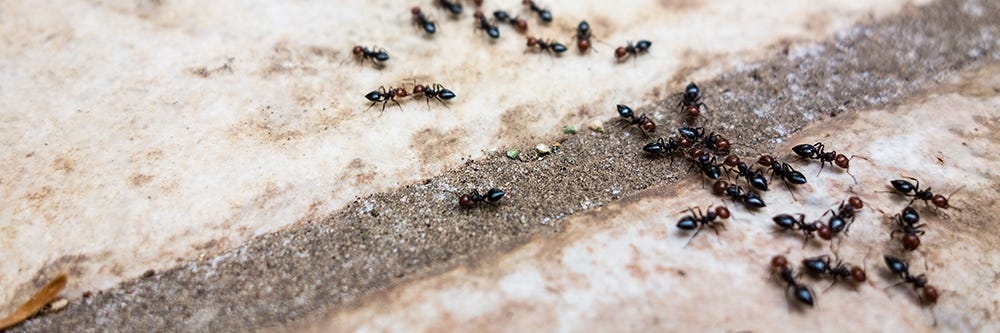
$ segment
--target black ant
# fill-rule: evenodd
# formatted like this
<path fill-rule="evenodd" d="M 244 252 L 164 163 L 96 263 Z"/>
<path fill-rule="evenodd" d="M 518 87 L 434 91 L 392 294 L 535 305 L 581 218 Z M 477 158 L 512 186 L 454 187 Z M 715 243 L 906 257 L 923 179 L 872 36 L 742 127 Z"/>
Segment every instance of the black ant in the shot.
<path fill-rule="evenodd" d="M 789 183 L 797 185 L 806 184 L 808 179 L 800 172 L 791 167 L 788 163 L 783 162 L 779 162 L 769 155 L 762 155 L 758 160 L 757 164 L 764 166 L 769 167 L 771 172 L 772 176 L 777 175 L 784 183 L 794 200 L 794 193 L 792 193 Z"/>
<path fill-rule="evenodd" d="M 901 244 L 905 250 L 910 251 L 916 250 L 919 246 L 921 242 L 919 237 L 925 234 L 924 230 L 925 224 L 919 224 L 920 217 L 916 210 L 909 205 L 902 210 L 901 214 L 897 214 L 892 217 L 896 220 L 896 229 L 890 233 L 890 238 L 895 238 L 896 233 L 904 235 L 900 239 Z"/>
<path fill-rule="evenodd" d="M 434 34 L 436 31 L 436 27 L 435 23 L 428 18 L 424 14 L 419 7 L 413 7 L 411 10 L 413 17 L 414 22 L 420 26 L 426 33 L 430 34 Z"/>
<path fill-rule="evenodd" d="M 683 127 L 678 128 L 678 132 L 681 136 L 690 140 L 695 143 L 700 142 L 705 146 L 721 153 L 728 153 L 731 146 L 729 141 L 720 135 L 713 132 L 706 135 L 703 127 Z"/>
<path fill-rule="evenodd" d="M 444 88 L 441 84 L 436 83 L 432 85 L 416 85 L 413 89 L 412 94 L 416 96 L 423 96 L 428 104 L 431 99 L 435 99 L 442 103 L 447 109 L 448 105 L 443 101 L 450 100 L 456 97 L 455 93 L 448 89 Z"/>
<path fill-rule="evenodd" d="M 534 1 L 530 0 L 523 0 L 522 3 L 526 6 L 528 6 L 531 11 L 537 13 L 538 17 L 545 23 L 549 23 L 553 21 L 552 13 L 547 9 L 543 9 L 537 5 Z"/>
<path fill-rule="evenodd" d="M 858 196 L 851 196 L 845 201 L 841 203 L 836 211 L 832 210 L 832 209 L 827 212 L 832 214 L 828 221 L 827 226 L 830 232 L 824 235 L 830 237 L 820 237 L 826 240 L 830 240 L 833 236 L 842 232 L 846 234 L 848 232 L 850 224 L 854 222 L 856 210 L 863 209 L 863 202 Z"/>
<path fill-rule="evenodd" d="M 372 64 L 376 66 L 382 66 L 384 61 L 388 61 L 390 57 L 387 52 L 383 49 L 379 49 L 374 51 L 365 47 L 358 45 L 353 48 L 352 53 L 356 56 L 363 61 L 367 59 L 371 60 Z"/>
<path fill-rule="evenodd" d="M 887 266 L 891 272 L 899 276 L 904 280 L 889 287 L 890 288 L 903 283 L 909 283 L 913 286 L 914 290 L 917 294 L 919 300 L 925 303 L 931 304 L 935 304 L 939 295 L 936 288 L 929 284 L 924 273 L 917 276 L 913 276 L 909 273 L 907 263 L 900 259 L 889 255 L 885 255 L 884 259 Z"/>
<path fill-rule="evenodd" d="M 487 202 L 494 203 L 502 199 L 506 192 L 496 188 L 492 188 L 487 191 L 485 196 L 480 194 L 477 190 L 473 190 L 468 194 L 464 194 L 459 197 L 459 206 L 463 208 L 471 208 L 475 203 L 480 205 Z"/>
<path fill-rule="evenodd" d="M 640 40 L 633 45 L 631 41 L 627 43 L 627 45 L 623 47 L 618 47 L 615 51 L 615 56 L 618 62 L 622 62 L 623 61 L 630 56 L 634 57 L 641 53 L 646 52 L 651 46 L 651 42 L 647 40 Z"/>
<path fill-rule="evenodd" d="M 768 186 L 767 179 L 764 177 L 763 172 L 759 169 L 752 170 L 746 163 L 741 161 L 736 155 L 728 155 L 723 163 L 729 170 L 736 172 L 737 177 L 741 177 L 752 187 L 762 191 L 768 191 Z"/>
<path fill-rule="evenodd" d="M 903 177 L 917 182 L 914 184 L 906 180 L 892 180 L 890 183 L 893 188 L 901 194 L 905 196 L 913 197 L 909 204 L 918 199 L 923 200 L 926 206 L 928 201 L 938 208 L 946 209 L 951 208 L 961 211 L 960 209 L 949 206 L 949 200 L 952 195 L 962 188 L 960 188 L 951 193 L 948 197 L 932 193 L 929 187 L 925 189 L 921 190 L 919 180 L 911 177 Z"/>
<path fill-rule="evenodd" d="M 400 109 L 402 111 L 400 103 L 395 99 L 409 96 L 405 89 L 401 88 L 397 88 L 389 87 L 387 90 L 384 86 L 380 86 L 379 90 L 375 90 L 365 95 L 365 98 L 372 102 L 369 109 L 379 102 L 383 102 L 382 111 L 383 113 L 386 105 L 390 101 L 394 102 Z"/>
<path fill-rule="evenodd" d="M 820 238 L 827 239 L 831 238 L 829 226 L 823 225 L 820 221 L 815 221 L 811 223 L 805 223 L 805 214 L 797 214 L 798 219 L 794 216 L 786 214 L 780 214 L 773 217 L 772 219 L 778 227 L 784 230 L 799 230 L 804 236 L 803 245 L 803 249 L 808 241 L 816 237 L 814 233 L 818 234 Z"/>
<path fill-rule="evenodd" d="M 632 125 L 636 125 L 642 129 L 644 134 L 655 132 L 656 128 L 655 122 L 644 114 L 637 117 L 629 106 L 621 104 L 617 104 L 616 107 L 621 119 L 626 122 L 625 126 Z"/>
<path fill-rule="evenodd" d="M 700 101 L 701 97 L 700 90 L 695 83 L 691 82 L 686 87 L 682 95 L 682 100 L 678 102 L 677 107 L 682 108 L 690 118 L 694 118 L 700 115 L 701 109 L 703 106 L 708 111 L 708 107 Z"/>
<path fill-rule="evenodd" d="M 474 18 L 479 22 L 476 22 L 476 29 L 485 31 L 491 38 L 496 39 L 500 37 L 500 32 L 496 25 L 490 22 L 481 11 L 475 11 Z"/>
<path fill-rule="evenodd" d="M 717 218 L 721 220 L 730 218 L 730 211 L 724 206 L 717 207 L 713 210 L 710 205 L 703 214 L 700 208 L 696 207 L 687 209 L 681 212 L 690 212 L 693 214 L 684 216 L 677 223 L 677 228 L 684 230 L 693 230 L 697 229 L 684 246 L 685 247 L 694 239 L 701 230 L 707 227 L 713 230 L 718 235 L 717 227 L 725 228 L 724 224 L 720 221 L 716 221 Z"/>
<path fill-rule="evenodd" d="M 590 30 L 590 26 L 588 22 L 584 20 L 578 24 L 577 31 L 575 37 L 577 45 L 579 52 L 584 53 L 588 51 L 592 47 L 591 42 L 592 34 Z"/>
<path fill-rule="evenodd" d="M 704 176 L 717 181 L 722 175 L 722 168 L 723 164 L 716 164 L 716 158 L 710 154 L 706 153 L 699 148 L 694 148 L 689 151 L 689 155 L 693 158 L 696 163 L 697 168 L 701 171 Z"/>
<path fill-rule="evenodd" d="M 438 0 L 437 3 L 438 6 L 447 10 L 454 15 L 459 15 L 462 13 L 463 7 L 460 2 L 454 2 L 447 0 Z"/>
<path fill-rule="evenodd" d="M 814 294 L 810 288 L 796 281 L 794 272 L 788 263 L 787 259 L 781 255 L 776 255 L 771 260 L 771 268 L 786 285 L 786 294 L 790 289 L 794 298 L 801 303 L 812 307 L 815 299 Z"/>
<path fill-rule="evenodd" d="M 717 180 L 713 185 L 712 191 L 717 195 L 724 195 L 740 203 L 749 210 L 755 210 L 766 206 L 765 202 L 760 198 L 759 194 L 753 191 L 747 191 L 743 188 L 735 184 L 731 184 L 723 180 Z"/>
<path fill-rule="evenodd" d="M 567 47 L 560 43 L 551 40 L 545 41 L 538 39 L 534 37 L 527 37 L 527 41 L 526 45 L 530 48 L 533 48 L 537 46 L 539 50 L 544 51 L 550 54 L 558 55 L 566 51 L 567 51 Z"/>
<path fill-rule="evenodd" d="M 657 156 L 663 156 L 671 154 L 678 151 L 681 148 L 679 143 L 676 138 L 670 137 L 666 141 L 661 137 L 654 141 L 649 143 L 645 145 L 642 149 L 647 153 Z"/>
<path fill-rule="evenodd" d="M 850 280 L 857 284 L 863 283 L 867 280 L 866 273 L 863 267 L 850 265 L 844 263 L 838 259 L 834 264 L 831 264 L 831 258 L 827 255 L 821 255 L 821 256 L 803 259 L 802 263 L 808 272 L 814 275 L 830 277 L 834 279 L 833 283 L 823 291 L 824 292 L 841 280 Z"/>
<path fill-rule="evenodd" d="M 850 161 L 855 157 L 865 157 L 853 155 L 849 158 L 842 154 L 840 154 L 835 151 L 828 152 L 824 151 L 825 147 L 820 141 L 814 144 L 801 144 L 794 147 L 792 149 L 794 153 L 803 158 L 808 158 L 821 161 L 821 167 L 817 175 L 819 175 L 828 162 L 831 166 L 835 165 L 845 170 L 857 184 L 856 178 L 850 171 Z"/>
<path fill-rule="evenodd" d="M 501 10 L 493 11 L 493 15 L 497 22 L 505 23 L 509 24 L 515 28 L 519 33 L 523 33 L 527 32 L 528 28 L 527 21 L 518 17 L 512 17 L 505 11 Z"/>

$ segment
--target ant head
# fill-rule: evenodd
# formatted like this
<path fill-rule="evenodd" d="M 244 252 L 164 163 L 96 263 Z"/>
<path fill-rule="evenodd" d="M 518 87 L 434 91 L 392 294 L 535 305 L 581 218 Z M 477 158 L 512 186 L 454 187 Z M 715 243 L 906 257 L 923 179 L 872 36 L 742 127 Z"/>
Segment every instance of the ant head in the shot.
<path fill-rule="evenodd" d="M 356 46 L 352 49 L 352 53 L 355 55 L 360 55 L 364 52 L 364 48 L 361 46 Z"/>
<path fill-rule="evenodd" d="M 418 95 L 424 93 L 425 89 L 425 86 L 420 84 L 417 84 L 413 89 L 413 93 L 414 95 Z"/>
<path fill-rule="evenodd" d="M 654 132 L 656 129 L 656 125 L 652 120 L 648 119 L 641 125 L 642 129 L 648 132 Z"/>
<path fill-rule="evenodd" d="M 932 198 L 931 201 L 933 205 L 939 208 L 945 208 L 945 209 L 949 208 L 949 206 L 948 199 L 943 196 L 939 194 L 935 194 Z"/>
<path fill-rule="evenodd" d="M 760 165 L 769 167 L 773 165 L 775 162 L 774 158 L 769 155 L 763 155 L 758 159 L 757 164 Z"/>
<path fill-rule="evenodd" d="M 730 147 L 730 144 L 728 140 L 724 138 L 720 138 L 715 144 L 715 149 L 721 151 L 728 151 Z"/>
<path fill-rule="evenodd" d="M 479 19 L 480 20 L 484 18 L 485 16 L 482 11 L 478 10 L 473 15 L 475 19 Z"/>
<path fill-rule="evenodd" d="M 921 300 L 929 304 L 933 304 L 937 301 L 939 294 L 936 288 L 930 285 L 924 285 L 920 292 Z"/>
<path fill-rule="evenodd" d="M 854 281 L 858 283 L 865 282 L 866 280 L 866 273 L 863 268 L 857 266 L 853 266 L 850 270 L 851 278 Z"/>
<path fill-rule="evenodd" d="M 772 268 L 777 269 L 783 268 L 787 266 L 788 262 L 786 258 L 782 255 L 775 255 L 771 260 L 770 264 Z"/>
<path fill-rule="evenodd" d="M 529 37 L 531 36 L 527 37 L 527 41 L 526 45 L 529 47 L 533 47 L 537 45 L 538 45 L 539 40 L 534 37 Z"/>
<path fill-rule="evenodd" d="M 723 206 L 720 206 L 715 208 L 715 213 L 719 218 L 723 219 L 727 219 L 731 216 L 730 212 L 727 207 Z"/>
<path fill-rule="evenodd" d="M 420 7 L 416 7 L 416 6 L 411 8 L 411 13 L 414 15 L 419 15 L 421 14 L 421 10 Z"/>
<path fill-rule="evenodd" d="M 856 196 L 852 196 L 848 198 L 847 202 L 850 206 L 851 207 L 855 209 L 862 209 L 863 207 L 863 201 L 858 197 Z"/>
<path fill-rule="evenodd" d="M 832 231 L 830 227 L 826 225 L 819 225 L 817 229 L 817 235 L 821 238 L 825 240 L 830 240 L 832 237 Z"/>
<path fill-rule="evenodd" d="M 528 30 L 528 28 L 527 21 L 523 19 L 517 18 L 514 19 L 515 22 L 514 25 L 517 30 L 522 33 Z"/>
<path fill-rule="evenodd" d="M 723 163 L 727 166 L 732 167 L 737 167 L 740 169 L 745 169 L 747 168 L 745 163 L 741 162 L 738 156 L 734 155 L 728 155 L 725 159 Z"/>
<path fill-rule="evenodd" d="M 849 161 L 851 160 L 844 155 L 842 154 L 837 154 L 834 160 L 834 163 L 839 167 L 844 169 L 848 169 L 849 167 Z"/>
<path fill-rule="evenodd" d="M 459 197 L 459 203 L 460 207 L 464 208 L 468 208 L 472 206 L 472 202 L 471 198 L 469 194 L 464 194 Z"/>
<path fill-rule="evenodd" d="M 689 139 L 685 137 L 681 137 L 678 141 L 679 145 L 683 147 L 691 147 L 693 144 L 693 142 Z"/>
<path fill-rule="evenodd" d="M 723 180 L 717 180 L 713 185 L 713 191 L 716 195 L 720 195 L 724 193 L 728 190 L 729 186 L 729 183 Z"/>
<path fill-rule="evenodd" d="M 403 88 L 402 87 L 398 87 L 393 89 L 395 96 L 400 97 L 404 97 L 408 96 L 408 92 Z"/>
<path fill-rule="evenodd" d="M 627 55 L 627 51 L 625 47 L 617 47 L 615 51 L 615 57 L 621 59 L 619 58 L 623 58 Z"/>
<path fill-rule="evenodd" d="M 698 117 L 700 114 L 700 107 L 696 105 L 685 105 L 684 109 L 687 115 L 688 116 L 692 118 Z"/>
<path fill-rule="evenodd" d="M 522 3 L 524 5 L 530 5 L 532 2 L 532 0 L 523 0 Z"/>
<path fill-rule="evenodd" d="M 590 47 L 590 41 L 586 39 L 578 39 L 577 42 L 578 49 L 582 52 L 586 52 Z"/>

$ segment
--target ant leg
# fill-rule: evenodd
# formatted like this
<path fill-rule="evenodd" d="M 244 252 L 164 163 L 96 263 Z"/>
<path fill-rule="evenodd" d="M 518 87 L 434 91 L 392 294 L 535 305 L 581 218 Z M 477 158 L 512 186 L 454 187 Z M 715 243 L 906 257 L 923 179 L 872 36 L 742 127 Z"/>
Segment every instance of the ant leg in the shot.
<path fill-rule="evenodd" d="M 682 248 L 686 248 L 690 243 L 700 232 L 703 228 L 704 227 L 699 227 L 694 233 L 688 240 Z"/>
<path fill-rule="evenodd" d="M 822 291 L 822 293 L 825 293 L 830 289 L 836 285 L 839 280 L 837 279 L 835 279 L 829 286 Z"/>
<path fill-rule="evenodd" d="M 401 107 L 400 103 L 394 99 L 391 100 L 397 105 L 397 106 L 400 110 L 402 113 L 403 109 Z"/>

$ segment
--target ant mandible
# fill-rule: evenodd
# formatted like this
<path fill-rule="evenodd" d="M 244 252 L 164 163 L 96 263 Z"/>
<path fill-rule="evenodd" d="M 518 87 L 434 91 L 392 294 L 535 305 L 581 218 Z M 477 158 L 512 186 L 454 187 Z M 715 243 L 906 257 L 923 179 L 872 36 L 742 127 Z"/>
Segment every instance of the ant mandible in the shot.
<path fill-rule="evenodd" d="M 371 49 L 358 45 L 353 48 L 352 52 L 354 56 L 358 57 L 362 62 L 366 59 L 370 60 L 375 67 L 380 67 L 384 65 L 384 62 L 389 60 L 389 56 L 386 50 L 380 48 L 376 50 Z"/>
<path fill-rule="evenodd" d="M 772 272 L 776 273 L 779 277 L 786 285 L 786 293 L 791 290 L 793 296 L 797 301 L 810 307 L 812 307 L 815 299 L 814 294 L 811 289 L 797 281 L 793 270 L 789 265 L 787 259 L 782 255 L 777 255 L 771 258 L 771 266 Z"/>
<path fill-rule="evenodd" d="M 508 12 L 502 10 L 498 10 L 493 12 L 493 16 L 498 22 L 510 24 L 512 26 L 520 33 L 524 33 L 528 30 L 528 26 L 527 21 L 518 17 L 511 17 Z"/>
<path fill-rule="evenodd" d="M 655 122 L 644 114 L 637 117 L 633 111 L 629 106 L 617 103 L 616 108 L 621 119 L 626 124 L 623 126 L 636 125 L 641 129 L 642 129 L 644 134 L 648 135 L 650 133 L 655 132 L 656 128 Z"/>
<path fill-rule="evenodd" d="M 831 264 L 831 258 L 827 255 L 821 255 L 821 256 L 803 259 L 802 263 L 808 272 L 814 275 L 830 277 L 835 280 L 824 291 L 828 290 L 841 280 L 850 280 L 857 284 L 862 283 L 866 281 L 866 272 L 862 267 L 850 265 L 844 263 L 838 259 L 835 264 Z"/>
<path fill-rule="evenodd" d="M 438 0 L 438 6 L 447 10 L 454 15 L 459 15 L 462 13 L 463 7 L 460 2 L 454 2 L 447 0 Z"/>
<path fill-rule="evenodd" d="M 924 235 L 924 230 L 925 224 L 919 224 L 920 217 L 916 210 L 909 205 L 902 210 L 901 214 L 897 214 L 892 217 L 896 220 L 896 228 L 890 234 L 890 238 L 894 239 L 896 234 L 902 234 L 900 242 L 904 249 L 908 251 L 912 251 L 917 249 L 921 243 L 919 236 Z"/>
<path fill-rule="evenodd" d="M 411 10 L 413 17 L 414 22 L 422 28 L 426 33 L 430 34 L 434 34 L 436 31 L 436 27 L 435 23 L 431 20 L 423 13 L 419 7 L 413 7 Z"/>
<path fill-rule="evenodd" d="M 718 180 L 713 184 L 712 191 L 717 195 L 723 195 L 742 204 L 746 208 L 749 210 L 755 210 L 766 206 L 765 202 L 760 197 L 758 193 L 751 191 L 747 191 L 735 184 L 731 184 L 723 180 Z"/>
<path fill-rule="evenodd" d="M 828 213 L 832 214 L 828 221 L 827 225 L 829 229 L 829 233 L 821 234 L 821 237 L 826 240 L 830 240 L 833 236 L 842 232 L 846 235 L 849 229 L 849 226 L 854 222 L 856 210 L 863 209 L 863 202 L 858 196 L 851 196 L 840 204 L 837 211 L 829 210 L 824 215 Z"/>
<path fill-rule="evenodd" d="M 548 9 L 544 9 L 538 6 L 534 1 L 530 0 L 522 0 L 523 5 L 528 6 L 531 11 L 536 13 L 541 20 L 546 23 L 549 23 L 553 21 L 553 18 L 551 13 Z"/>
<path fill-rule="evenodd" d="M 490 22 L 481 11 L 477 11 L 474 13 L 474 17 L 477 21 L 475 26 L 477 30 L 481 30 L 486 31 L 487 35 L 494 39 L 498 39 L 500 36 L 499 30 L 496 25 Z"/>
<path fill-rule="evenodd" d="M 418 96 L 423 96 L 428 104 L 431 99 L 436 99 L 447 108 L 449 106 L 443 101 L 450 100 L 456 97 L 455 93 L 438 83 L 431 85 L 416 85 L 413 89 L 413 95 Z"/>
<path fill-rule="evenodd" d="M 635 57 L 639 54 L 647 51 L 651 46 L 651 42 L 647 40 L 640 40 L 634 44 L 630 40 L 626 46 L 616 48 L 615 53 L 615 57 L 618 62 L 622 62 L 630 56 Z"/>
<path fill-rule="evenodd" d="M 682 95 L 682 99 L 678 102 L 677 107 L 682 108 L 690 118 L 694 118 L 700 115 L 701 110 L 704 106 L 707 112 L 708 107 L 700 101 L 702 96 L 699 88 L 695 83 L 691 82 L 686 87 Z"/>
<path fill-rule="evenodd" d="M 915 181 L 916 185 L 906 180 L 892 180 L 890 183 L 892 187 L 902 195 L 912 197 L 910 204 L 917 199 L 923 200 L 926 206 L 928 201 L 935 206 L 942 209 L 954 208 L 960 211 L 962 210 L 951 206 L 950 207 L 949 201 L 951 196 L 963 188 L 961 187 L 954 191 L 947 197 L 937 194 L 932 193 L 930 188 L 920 189 L 920 182 L 916 178 L 910 177 L 904 177 L 904 178 Z"/>
<path fill-rule="evenodd" d="M 712 229 L 718 236 L 718 227 L 725 229 L 725 227 L 721 220 L 727 219 L 731 216 L 729 210 L 724 206 L 715 207 L 714 211 L 710 205 L 706 210 L 706 213 L 702 213 L 701 209 L 697 207 L 687 209 L 680 213 L 689 212 L 693 214 L 684 216 L 677 223 L 677 228 L 684 230 L 693 230 L 697 229 L 685 244 L 684 248 L 697 236 L 700 231 L 706 227 Z M 720 221 L 715 220 L 718 218 Z"/>
<path fill-rule="evenodd" d="M 470 208 L 477 204 L 480 205 L 487 202 L 493 203 L 497 202 L 505 196 L 505 192 L 496 188 L 490 188 L 487 192 L 485 196 L 480 194 L 476 189 L 472 190 L 469 194 L 464 194 L 459 197 L 459 206 L 462 208 Z"/>
<path fill-rule="evenodd" d="M 797 218 L 791 215 L 785 214 L 780 214 L 773 217 L 772 219 L 778 227 L 784 230 L 798 230 L 804 235 L 803 246 L 804 249 L 809 240 L 816 237 L 814 233 L 819 234 L 820 238 L 829 239 L 829 227 L 817 221 L 810 223 L 805 223 L 805 214 L 797 214 Z"/>
<path fill-rule="evenodd" d="M 889 287 L 890 288 L 905 283 L 909 283 L 913 286 L 914 290 L 917 294 L 919 300 L 930 305 L 936 303 L 939 295 L 937 289 L 928 283 L 925 274 L 921 274 L 917 276 L 912 276 L 909 272 L 907 263 L 901 259 L 885 254 L 884 259 L 887 266 L 891 272 L 899 276 L 904 280 Z"/>
<path fill-rule="evenodd" d="M 404 98 L 408 96 L 408 94 L 405 89 L 389 87 L 387 90 L 384 86 L 380 86 L 379 90 L 372 91 L 364 96 L 367 99 L 372 102 L 368 109 L 369 109 L 381 101 L 383 104 L 381 112 L 384 112 L 386 104 L 390 101 L 394 102 L 400 109 L 402 111 L 401 105 L 399 103 L 395 98 Z"/>
<path fill-rule="evenodd" d="M 558 55 L 568 50 L 563 44 L 551 40 L 545 41 L 541 40 L 534 37 L 527 37 L 527 41 L 526 45 L 530 48 L 538 47 L 539 51 L 545 51 L 551 55 L 553 54 Z"/>
<path fill-rule="evenodd" d="M 817 173 L 817 177 L 821 172 L 826 164 L 835 165 L 843 169 L 851 176 L 855 183 L 857 183 L 857 179 L 850 171 L 850 160 L 856 157 L 865 158 L 861 156 L 853 155 L 849 158 L 842 154 L 840 154 L 835 151 L 824 152 L 825 147 L 823 143 L 819 142 L 813 144 L 801 144 L 794 147 L 792 149 L 795 154 L 803 158 L 807 158 L 821 161 L 821 168 Z"/>

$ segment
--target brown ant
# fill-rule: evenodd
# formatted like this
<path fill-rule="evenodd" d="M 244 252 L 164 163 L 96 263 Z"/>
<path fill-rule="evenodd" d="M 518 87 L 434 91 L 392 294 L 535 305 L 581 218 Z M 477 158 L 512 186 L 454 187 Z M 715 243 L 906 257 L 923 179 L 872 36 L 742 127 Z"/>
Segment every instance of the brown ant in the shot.
<path fill-rule="evenodd" d="M 695 83 L 691 82 L 686 87 L 682 95 L 682 100 L 678 102 L 677 107 L 682 108 L 690 118 L 694 118 L 700 115 L 701 109 L 703 106 L 708 111 L 708 107 L 700 101 L 701 97 L 700 90 Z"/>
<path fill-rule="evenodd" d="M 408 96 L 408 94 L 405 89 L 389 87 L 387 90 L 384 86 L 380 86 L 379 90 L 372 91 L 364 96 L 367 99 L 372 102 L 368 109 L 369 109 L 379 102 L 383 102 L 382 111 L 383 113 L 386 105 L 390 101 L 394 102 L 400 109 L 402 111 L 400 103 L 395 99 L 400 98 L 404 98 Z"/>
<path fill-rule="evenodd" d="M 724 206 L 715 207 L 714 211 L 710 205 L 706 210 L 706 213 L 702 213 L 701 209 L 697 207 L 687 209 L 681 212 L 690 212 L 693 214 L 684 216 L 677 223 L 677 228 L 684 230 L 693 230 L 697 229 L 685 244 L 684 248 L 695 238 L 700 231 L 706 227 L 711 229 L 718 235 L 717 227 L 726 228 L 721 220 L 727 219 L 731 216 L 729 210 Z M 721 221 L 716 221 L 717 217 Z"/>
<path fill-rule="evenodd" d="M 482 30 L 486 32 L 488 36 L 494 39 L 498 39 L 500 36 L 499 30 L 496 25 L 491 22 L 485 16 L 482 11 L 477 11 L 474 13 L 474 17 L 477 21 L 475 26 L 477 30 Z"/>
<path fill-rule="evenodd" d="M 937 289 L 928 283 L 925 274 L 921 274 L 917 276 L 913 276 L 909 273 L 907 263 L 896 257 L 885 255 L 884 259 L 887 266 L 891 272 L 899 276 L 904 280 L 889 287 L 890 288 L 905 283 L 910 283 L 913 287 L 920 301 L 929 304 L 935 304 L 939 295 Z"/>
<path fill-rule="evenodd" d="M 824 151 L 825 147 L 820 141 L 814 144 L 801 144 L 794 147 L 792 149 L 795 154 L 803 158 L 807 158 L 821 161 L 821 167 L 817 175 L 819 175 L 828 162 L 831 166 L 835 165 L 843 169 L 851 176 L 855 183 L 857 183 L 856 177 L 850 172 L 850 161 L 855 157 L 865 158 L 865 157 L 853 155 L 849 158 L 842 154 L 840 154 L 835 151 L 828 152 Z"/>
<path fill-rule="evenodd" d="M 735 184 L 731 184 L 723 180 L 718 180 L 713 184 L 712 191 L 717 195 L 724 195 L 742 204 L 747 210 L 755 210 L 766 206 L 765 202 L 760 198 L 759 194 L 753 191 L 747 191 L 743 188 Z"/>
<path fill-rule="evenodd" d="M 526 44 L 529 48 L 533 48 L 537 47 L 541 51 L 545 51 L 551 55 L 553 54 L 558 55 L 568 50 L 567 49 L 566 46 L 560 43 L 550 40 L 545 41 L 529 36 Z"/>
<path fill-rule="evenodd" d="M 527 21 L 518 17 L 511 17 L 508 12 L 501 10 L 493 11 L 493 15 L 497 22 L 509 24 L 515 28 L 519 33 L 523 33 L 527 32 L 528 28 Z"/>
<path fill-rule="evenodd" d="M 833 236 L 842 232 L 846 235 L 849 229 L 849 226 L 854 222 L 856 210 L 863 209 L 863 202 L 858 196 L 852 196 L 843 202 L 842 202 L 836 211 L 832 210 L 832 209 L 827 212 L 832 214 L 828 221 L 827 226 L 829 229 L 829 233 L 825 233 L 820 236 L 825 240 L 830 240 Z"/>
<path fill-rule="evenodd" d="M 459 206 L 462 208 L 470 208 L 477 204 L 481 205 L 486 202 L 493 203 L 497 202 L 505 196 L 505 192 L 496 188 L 492 188 L 487 191 L 486 195 L 482 195 L 475 189 L 468 194 L 464 194 L 459 197 Z"/>
<path fill-rule="evenodd" d="M 655 156 L 664 156 L 669 155 L 676 152 L 681 148 L 679 143 L 676 138 L 672 137 L 668 138 L 666 141 L 661 137 L 656 140 L 645 145 L 642 149 L 644 151 Z"/>
<path fill-rule="evenodd" d="M 656 128 L 655 122 L 644 114 L 637 117 L 629 106 L 621 104 L 617 104 L 616 107 L 622 121 L 625 121 L 625 126 L 636 125 L 647 135 L 650 133 L 655 132 Z"/>
<path fill-rule="evenodd" d="M 522 0 L 523 5 L 528 6 L 531 11 L 536 13 L 541 20 L 546 23 L 549 23 L 553 21 L 553 18 L 551 13 L 548 9 L 544 9 L 538 6 L 534 1 L 530 0 Z"/>
<path fill-rule="evenodd" d="M 779 214 L 772 218 L 776 225 L 783 230 L 799 230 L 804 236 L 803 245 L 803 249 L 809 240 L 815 238 L 814 233 L 819 234 L 820 238 L 827 239 L 831 237 L 829 227 L 818 221 L 810 223 L 805 223 L 805 214 L 797 214 L 797 218 L 791 215 L 785 214 Z"/>
<path fill-rule="evenodd" d="M 462 4 L 458 2 L 454 2 L 447 0 L 438 0 L 437 5 L 442 8 L 448 10 L 451 14 L 456 15 L 461 15 L 463 8 Z"/>
<path fill-rule="evenodd" d="M 831 258 L 827 255 L 821 255 L 821 256 L 803 259 L 802 263 L 808 273 L 815 275 L 828 277 L 834 279 L 830 286 L 823 290 L 824 292 L 832 287 L 841 280 L 850 280 L 857 284 L 863 283 L 867 280 L 865 271 L 863 267 L 846 264 L 837 259 L 835 263 L 831 265 Z"/>
<path fill-rule="evenodd" d="M 932 193 L 930 188 L 920 189 L 920 182 L 916 178 L 910 177 L 903 177 L 917 182 L 914 184 L 906 180 L 892 180 L 890 183 L 892 187 L 902 195 L 912 197 L 910 204 L 914 201 L 919 199 L 924 201 L 926 206 L 928 201 L 935 206 L 942 209 L 954 208 L 960 211 L 962 210 L 949 205 L 949 200 L 952 195 L 961 189 L 961 187 L 953 192 L 947 197 L 937 194 Z"/>
<path fill-rule="evenodd" d="M 777 275 L 786 285 L 786 293 L 791 290 L 793 296 L 797 301 L 810 307 L 812 307 L 815 299 L 814 294 L 811 289 L 797 281 L 794 272 L 788 263 L 787 259 L 782 255 L 776 255 L 771 260 L 771 266 L 772 272 L 777 274 Z"/>
<path fill-rule="evenodd" d="M 622 62 L 630 56 L 635 57 L 639 54 L 647 51 L 651 46 L 651 42 L 647 40 L 640 40 L 633 45 L 631 41 L 627 43 L 627 45 L 622 47 L 618 47 L 615 51 L 615 57 L 618 62 Z"/>
<path fill-rule="evenodd" d="M 919 246 L 921 242 L 919 236 L 924 235 L 925 231 L 923 229 L 927 224 L 919 224 L 920 217 L 916 210 L 909 205 L 902 210 L 901 214 L 897 214 L 892 217 L 896 220 L 896 229 L 890 233 L 890 238 L 894 239 L 897 233 L 903 235 L 900 239 L 901 244 L 905 250 L 910 251 L 916 250 Z"/>
<path fill-rule="evenodd" d="M 380 67 L 384 65 L 384 62 L 389 60 L 389 56 L 386 50 L 380 48 L 376 50 L 371 49 L 359 45 L 354 47 L 352 51 L 353 55 L 357 57 L 362 61 L 366 59 L 370 60 L 374 66 Z"/>
<path fill-rule="evenodd" d="M 430 34 L 434 34 L 436 31 L 436 27 L 435 23 L 431 20 L 423 13 L 419 7 L 413 7 L 411 10 L 413 17 L 414 22 L 422 28 L 426 33 Z"/>
<path fill-rule="evenodd" d="M 414 86 L 412 94 L 416 96 L 423 96 L 428 104 L 431 99 L 436 99 L 447 108 L 449 106 L 443 101 L 450 100 L 456 97 L 456 94 L 450 90 L 445 88 L 440 83 L 436 83 L 432 85 L 423 85 L 419 84 Z"/>

